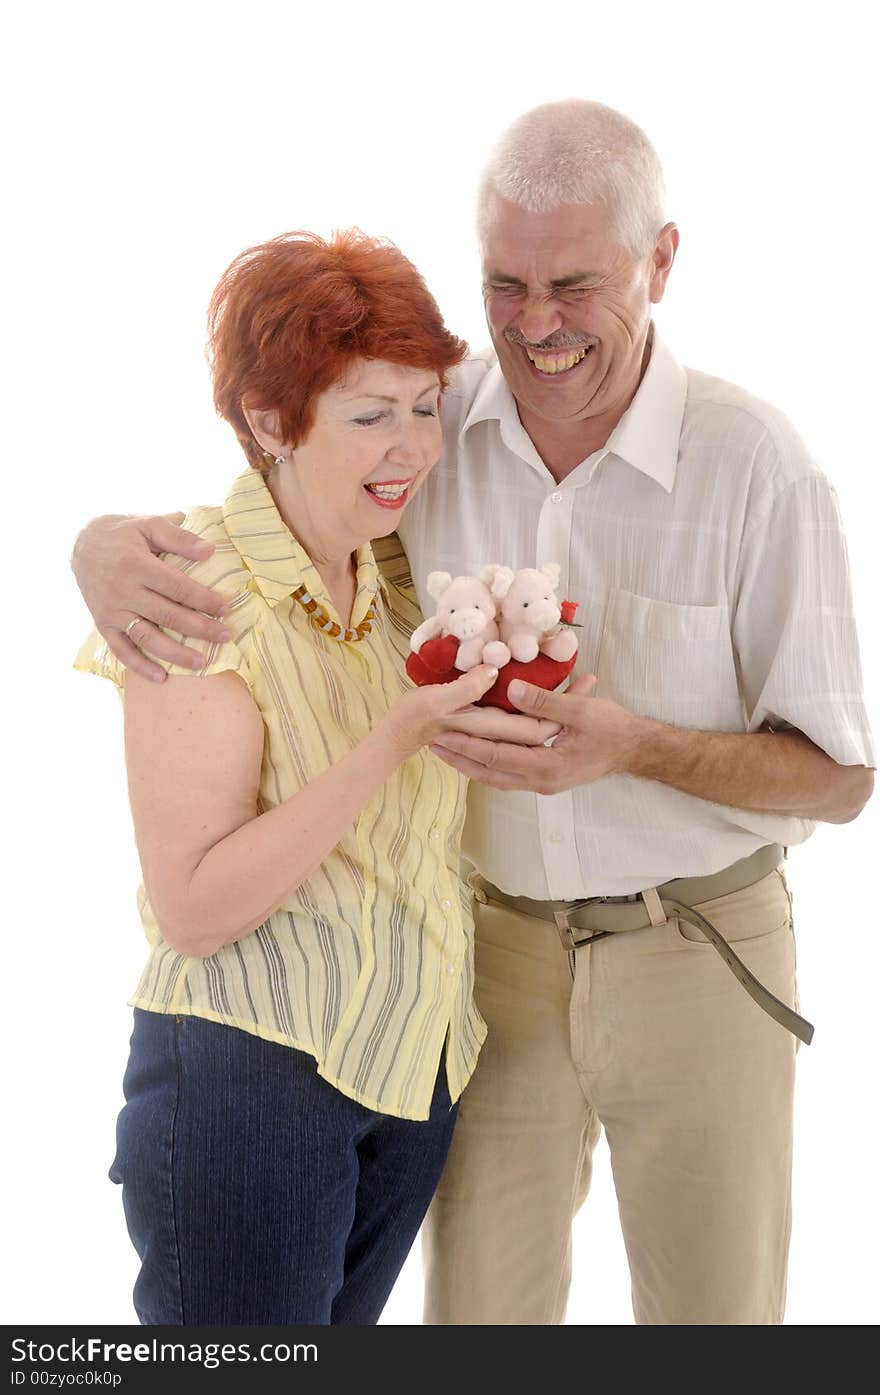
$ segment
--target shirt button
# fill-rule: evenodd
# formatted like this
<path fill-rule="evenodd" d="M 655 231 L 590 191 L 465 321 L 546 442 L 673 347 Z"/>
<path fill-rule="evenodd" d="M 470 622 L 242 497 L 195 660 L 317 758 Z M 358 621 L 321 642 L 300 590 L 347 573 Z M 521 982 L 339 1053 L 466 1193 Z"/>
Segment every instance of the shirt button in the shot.
<path fill-rule="evenodd" d="M 557 831 L 552 831 L 548 837 L 548 841 L 555 844 L 563 843 L 563 835 Z"/>
<path fill-rule="evenodd" d="M 430 830 L 429 837 L 431 841 L 437 841 L 440 835 L 438 829 L 435 828 Z"/>
<path fill-rule="evenodd" d="M 446 974 L 449 976 L 454 976 L 457 971 L 455 965 L 451 964 L 447 964 L 445 970 Z"/>
<path fill-rule="evenodd" d="M 554 492 L 550 497 L 552 502 L 557 503 L 561 502 L 563 497 L 562 492 Z"/>
<path fill-rule="evenodd" d="M 447 898 L 443 898 L 440 903 L 442 909 L 446 910 L 450 910 L 452 905 L 451 901 Z"/>

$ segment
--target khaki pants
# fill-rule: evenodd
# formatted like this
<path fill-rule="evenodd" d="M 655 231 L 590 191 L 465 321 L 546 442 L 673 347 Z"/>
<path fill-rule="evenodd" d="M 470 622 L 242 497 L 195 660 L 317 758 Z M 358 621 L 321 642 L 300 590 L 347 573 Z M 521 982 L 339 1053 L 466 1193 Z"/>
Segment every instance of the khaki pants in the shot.
<path fill-rule="evenodd" d="M 476 996 L 490 1030 L 474 1077 L 464 1093 L 449 1158 L 424 1229 L 427 1324 L 552 1324 L 564 1321 L 570 1279 L 572 1219 L 588 1194 L 593 1147 L 605 1127 L 632 1282 L 635 1319 L 639 1324 L 779 1324 L 783 1316 L 790 1221 L 792 1114 L 796 1040 L 758 1008 L 696 928 L 680 921 L 608 937 L 571 955 L 564 950 L 554 925 L 493 906 L 477 906 Z M 796 1007 L 795 954 L 788 892 L 780 869 L 749 888 L 699 906 L 771 992 Z"/>

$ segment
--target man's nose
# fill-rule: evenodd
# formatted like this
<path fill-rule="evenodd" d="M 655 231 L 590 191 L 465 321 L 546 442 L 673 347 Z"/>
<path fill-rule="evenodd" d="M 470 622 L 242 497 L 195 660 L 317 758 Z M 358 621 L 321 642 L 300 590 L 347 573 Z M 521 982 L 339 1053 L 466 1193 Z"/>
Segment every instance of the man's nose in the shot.
<path fill-rule="evenodd" d="M 540 343 L 563 326 L 563 317 L 553 303 L 541 297 L 529 296 L 518 318 L 517 327 L 530 344 L 535 345 Z"/>

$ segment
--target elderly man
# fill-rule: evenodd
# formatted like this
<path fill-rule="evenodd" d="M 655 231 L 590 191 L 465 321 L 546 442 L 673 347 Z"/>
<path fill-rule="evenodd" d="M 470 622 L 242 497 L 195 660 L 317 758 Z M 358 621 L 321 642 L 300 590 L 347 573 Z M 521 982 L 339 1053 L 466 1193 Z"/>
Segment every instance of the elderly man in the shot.
<path fill-rule="evenodd" d="M 503 137 L 484 173 L 478 206 L 485 302 L 493 349 L 466 363 L 444 403 L 445 454 L 400 526 L 421 601 L 428 570 L 468 571 L 490 559 L 517 567 L 560 562 L 563 594 L 580 602 L 582 672 L 562 695 L 524 687 L 516 705 L 561 727 L 552 745 L 515 745 L 487 711 L 473 735 L 448 735 L 437 753 L 472 777 L 466 843 L 477 912 L 477 997 L 490 1034 L 462 1106 L 451 1153 L 426 1229 L 427 1322 L 541 1324 L 563 1321 L 570 1275 L 571 1223 L 589 1188 L 592 1150 L 605 1127 L 631 1272 L 636 1321 L 648 1324 L 776 1324 L 782 1321 L 789 1231 L 793 1085 L 796 1045 L 813 1031 L 798 1015 L 790 902 L 781 865 L 784 847 L 805 840 L 817 820 L 844 822 L 857 815 L 872 791 L 874 761 L 864 708 L 845 552 L 834 494 L 781 413 L 730 384 L 680 367 L 654 330 L 651 307 L 662 299 L 680 238 L 664 215 L 661 169 L 646 136 L 625 117 L 594 103 L 571 100 L 527 112 Z M 166 579 L 151 551 L 198 555 L 192 540 L 164 520 L 99 520 L 80 537 L 74 562 L 85 596 L 117 653 L 146 672 L 148 651 L 168 659 L 181 651 L 155 622 L 197 638 L 216 637 L 212 598 L 175 571 Z M 388 556 L 388 575 L 401 581 L 400 559 Z"/>

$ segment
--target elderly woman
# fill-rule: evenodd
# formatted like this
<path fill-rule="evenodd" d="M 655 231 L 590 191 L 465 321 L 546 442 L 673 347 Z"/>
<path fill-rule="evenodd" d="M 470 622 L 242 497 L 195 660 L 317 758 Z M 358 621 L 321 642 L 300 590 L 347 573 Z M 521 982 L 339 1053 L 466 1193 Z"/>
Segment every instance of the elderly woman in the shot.
<path fill-rule="evenodd" d="M 440 453 L 439 400 L 448 372 L 464 355 L 414 268 L 394 247 L 349 231 L 327 243 L 307 233 L 286 235 L 241 254 L 225 273 L 210 304 L 210 346 L 216 407 L 235 429 L 250 464 L 219 507 L 194 510 L 186 525 L 205 542 L 202 561 L 181 563 L 192 578 L 226 595 L 226 639 L 212 645 L 199 672 L 167 664 L 169 678 L 160 684 L 131 673 L 94 634 L 82 649 L 77 666 L 110 676 L 124 693 L 126 753 L 131 803 L 144 883 L 139 904 L 151 951 L 133 1001 L 135 1020 L 112 1178 L 121 1183 L 129 1231 L 142 1261 L 134 1298 L 140 1321 L 153 1324 L 374 1324 L 417 1231 L 443 1166 L 460 1096 L 473 1070 L 486 1029 L 472 1001 L 471 921 L 457 872 L 465 781 L 426 748 L 497 676 L 484 665 L 446 686 L 411 690 L 403 673 L 406 629 L 387 607 L 369 540 L 389 534 Z M 140 645 L 154 627 L 133 615 L 127 637 Z"/>

